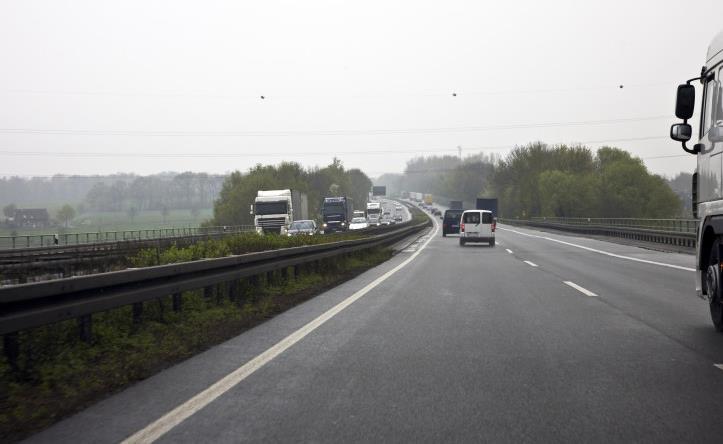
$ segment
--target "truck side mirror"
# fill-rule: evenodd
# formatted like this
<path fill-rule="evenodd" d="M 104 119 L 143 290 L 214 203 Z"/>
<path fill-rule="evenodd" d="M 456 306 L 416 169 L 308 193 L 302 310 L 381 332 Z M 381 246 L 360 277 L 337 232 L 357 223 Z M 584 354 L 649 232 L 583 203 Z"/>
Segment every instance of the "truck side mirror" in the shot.
<path fill-rule="evenodd" d="M 695 100 L 695 86 L 688 84 L 682 84 L 678 86 L 677 93 L 675 115 L 680 119 L 686 120 L 691 118 L 694 112 Z"/>
<path fill-rule="evenodd" d="M 670 129 L 670 137 L 674 140 L 680 142 L 686 142 L 690 140 L 692 136 L 692 128 L 690 124 L 684 123 L 680 123 L 676 124 L 673 124 Z"/>
<path fill-rule="evenodd" d="M 254 207 L 252 203 L 250 206 L 250 213 L 248 214 L 253 215 L 254 215 Z"/>

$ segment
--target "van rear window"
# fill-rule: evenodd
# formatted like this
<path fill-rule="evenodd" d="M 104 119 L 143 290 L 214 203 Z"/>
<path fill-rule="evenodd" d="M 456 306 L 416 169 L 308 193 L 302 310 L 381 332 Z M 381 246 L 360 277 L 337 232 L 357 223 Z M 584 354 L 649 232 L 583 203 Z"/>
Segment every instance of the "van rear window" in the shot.
<path fill-rule="evenodd" d="M 468 213 L 464 213 L 464 223 L 479 224 L 480 222 L 480 213 L 476 212 L 472 212 Z"/>
<path fill-rule="evenodd" d="M 491 224 L 493 220 L 492 215 L 491 213 L 482 213 L 483 215 L 483 224 Z"/>

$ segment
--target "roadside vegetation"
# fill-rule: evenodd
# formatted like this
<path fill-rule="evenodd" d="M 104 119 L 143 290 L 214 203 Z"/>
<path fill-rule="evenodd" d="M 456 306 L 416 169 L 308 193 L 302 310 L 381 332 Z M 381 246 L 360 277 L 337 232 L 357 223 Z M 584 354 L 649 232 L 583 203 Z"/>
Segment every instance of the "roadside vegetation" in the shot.
<path fill-rule="evenodd" d="M 262 275 L 256 283 L 247 279 L 240 280 L 240 295 L 233 300 L 226 285 L 215 286 L 212 295 L 201 290 L 182 293 L 182 311 L 173 311 L 170 295 L 145 304 L 141 323 L 133 324 L 130 306 L 93 315 L 93 339 L 89 344 L 79 339 L 77 322 L 72 320 L 20 333 L 21 355 L 14 370 L 3 356 L 0 360 L 0 442 L 15 441 L 36 432 L 108 395 L 234 336 L 312 296 L 388 259 L 392 253 L 387 249 L 374 249 L 324 261 L 317 265 L 302 266 L 297 278 L 291 272 Z M 221 243 L 210 241 L 185 251 L 171 249 L 161 256 L 161 263 L 192 259 L 210 254 L 223 255 L 240 244 L 238 239 Z M 256 236 L 259 248 L 268 247 L 264 242 L 294 243 L 296 238 L 280 238 L 272 239 Z M 159 260 L 141 254 L 136 258 L 140 263 L 152 265 Z"/>
<path fill-rule="evenodd" d="M 327 235 L 299 236 L 260 235 L 254 232 L 233 235 L 219 239 L 214 239 L 196 242 L 189 246 L 180 248 L 174 245 L 164 249 L 154 248 L 144 249 L 128 259 L 129 265 L 136 268 L 199 260 L 206 258 L 215 258 L 255 252 L 310 245 L 314 245 L 345 240 L 359 239 L 365 235 L 357 232 L 336 233 Z"/>
<path fill-rule="evenodd" d="M 472 202 L 478 197 L 499 197 L 500 215 L 507 218 L 527 218 L 537 216 L 554 217 L 615 217 L 650 218 L 690 217 L 690 206 L 679 198 L 678 181 L 670 181 L 649 172 L 642 160 L 619 148 L 604 147 L 594 151 L 584 146 L 548 145 L 540 141 L 523 146 L 518 146 L 503 158 L 483 155 L 470 156 L 462 160 L 454 156 L 436 156 L 416 158 L 409 161 L 404 174 L 383 176 L 376 180 L 376 184 L 387 185 L 391 192 L 408 191 L 429 192 L 436 195 Z M 681 181 L 690 183 L 686 176 Z"/>
<path fill-rule="evenodd" d="M 249 205 L 253 203 L 258 190 L 297 189 L 307 193 L 309 206 L 309 217 L 315 219 L 319 218 L 321 202 L 325 196 L 349 196 L 354 200 L 354 209 L 364 209 L 373 182 L 359 169 L 345 169 L 341 161 L 335 158 L 331 165 L 321 168 L 305 168 L 294 162 L 283 162 L 278 165 L 258 165 L 244 173 L 237 171 L 228 176 L 214 205 L 214 217 L 207 223 L 211 225 L 253 225 L 253 216 L 249 214 Z"/>

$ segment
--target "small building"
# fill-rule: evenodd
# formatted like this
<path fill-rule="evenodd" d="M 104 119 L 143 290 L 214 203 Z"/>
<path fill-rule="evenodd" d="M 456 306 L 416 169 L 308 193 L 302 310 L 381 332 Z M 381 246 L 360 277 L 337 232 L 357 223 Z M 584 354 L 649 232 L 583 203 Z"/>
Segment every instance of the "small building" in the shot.
<path fill-rule="evenodd" d="M 49 214 L 46 208 L 40 209 L 16 209 L 14 214 L 13 221 L 14 226 L 18 227 L 33 228 L 40 228 L 49 227 L 51 223 Z"/>

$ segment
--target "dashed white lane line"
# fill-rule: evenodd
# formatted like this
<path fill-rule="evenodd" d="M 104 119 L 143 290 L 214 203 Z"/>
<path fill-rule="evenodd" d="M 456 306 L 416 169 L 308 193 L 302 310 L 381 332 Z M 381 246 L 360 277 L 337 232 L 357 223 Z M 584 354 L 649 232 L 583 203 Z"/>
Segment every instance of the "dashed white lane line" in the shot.
<path fill-rule="evenodd" d="M 513 232 L 525 236 L 543 239 L 554 242 L 574 247 L 612 257 L 638 262 L 681 270 L 694 272 L 696 268 L 685 267 L 677 265 L 658 262 L 627 256 L 621 255 L 576 244 L 544 236 L 530 234 L 507 228 L 498 227 L 498 229 Z"/>
<path fill-rule="evenodd" d="M 533 267 L 538 267 L 538 265 L 530 261 L 525 260 L 524 262 Z"/>
<path fill-rule="evenodd" d="M 433 233 L 421 247 L 407 259 L 398 265 L 339 303 L 296 331 L 207 388 L 126 439 L 122 444 L 137 443 L 151 443 L 160 438 L 179 424 L 234 387 L 266 364 L 274 359 L 356 301 L 411 262 L 421 253 L 438 232 L 439 226 L 435 220 Z"/>
<path fill-rule="evenodd" d="M 509 249 L 506 249 L 506 252 L 510 254 L 513 254 L 513 251 Z"/>
<path fill-rule="evenodd" d="M 586 289 L 570 281 L 564 281 L 564 285 L 565 284 L 590 297 L 597 297 L 598 295 L 593 292 Z"/>
<path fill-rule="evenodd" d="M 719 368 L 717 369 L 723 370 L 723 364 L 714 364 L 714 367 Z"/>

